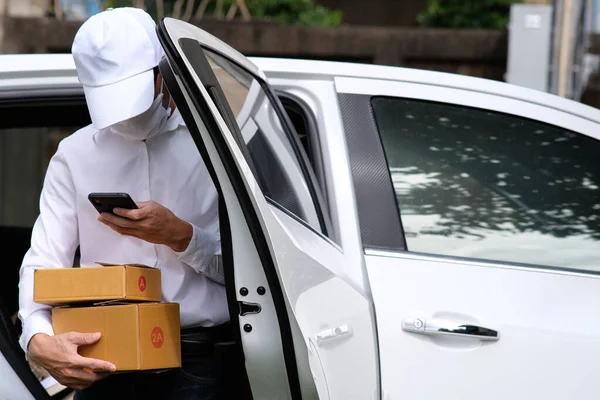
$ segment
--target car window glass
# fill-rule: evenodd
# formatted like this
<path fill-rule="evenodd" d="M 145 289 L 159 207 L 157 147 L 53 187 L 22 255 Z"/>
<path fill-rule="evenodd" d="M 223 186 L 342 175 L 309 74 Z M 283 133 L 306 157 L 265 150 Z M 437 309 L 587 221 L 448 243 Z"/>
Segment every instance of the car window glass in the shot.
<path fill-rule="evenodd" d="M 259 82 L 248 73 L 224 58 L 208 50 L 204 50 L 210 65 L 217 78 L 238 125 L 250 157 L 249 161 L 254 167 L 255 177 L 266 197 L 284 208 L 316 229 L 321 231 L 317 210 L 299 160 L 269 97 Z"/>
<path fill-rule="evenodd" d="M 32 229 L 39 214 L 39 206 L 40 196 L 47 167 L 61 140 L 89 122 L 89 116 L 83 98 L 75 101 L 57 101 L 45 100 L 26 102 L 6 102 L 0 105 L 0 112 L 3 117 L 0 123 L 0 240 L 3 245 L 3 269 L 5 273 L 0 281 L 0 299 L 13 317 L 18 310 L 18 290 L 19 270 L 24 256 L 30 246 Z M 15 319 L 16 323 L 15 330 L 20 331 L 19 320 Z M 78 266 L 77 256 L 73 266 Z"/>
<path fill-rule="evenodd" d="M 81 128 L 74 126 L 72 127 L 31 127 L 0 129 L 0 225 L 7 226 L 31 228 L 39 213 L 39 199 L 46 170 L 50 160 L 56 151 L 59 141 Z"/>
<path fill-rule="evenodd" d="M 593 270 L 600 270 L 600 165 L 595 159 L 600 151 L 600 141 L 561 128 L 514 116 L 457 106 L 396 98 L 373 98 L 372 104 L 394 186 L 409 251 L 503 261 Z"/>

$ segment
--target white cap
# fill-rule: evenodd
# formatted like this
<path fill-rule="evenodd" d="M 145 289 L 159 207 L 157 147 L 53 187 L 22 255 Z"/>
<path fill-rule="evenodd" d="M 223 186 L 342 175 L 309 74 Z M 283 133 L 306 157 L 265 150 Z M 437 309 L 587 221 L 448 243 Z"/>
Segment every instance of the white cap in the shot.
<path fill-rule="evenodd" d="M 140 114 L 149 109 L 154 99 L 155 84 L 153 68 L 157 66 L 164 54 L 155 30 L 156 26 L 151 16 L 141 9 L 133 8 L 118 8 L 104 11 L 89 18 L 81 27 L 75 37 L 72 48 L 72 52 L 80 82 L 82 83 L 93 126 L 98 129 L 102 129 Z"/>

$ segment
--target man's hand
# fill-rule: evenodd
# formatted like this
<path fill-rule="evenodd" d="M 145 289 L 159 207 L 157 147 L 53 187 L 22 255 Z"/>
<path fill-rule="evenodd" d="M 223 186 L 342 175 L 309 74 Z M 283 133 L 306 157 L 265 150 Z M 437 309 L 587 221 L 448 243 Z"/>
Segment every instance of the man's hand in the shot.
<path fill-rule="evenodd" d="M 80 390 L 105 377 L 108 372 L 113 372 L 117 369 L 112 363 L 105 361 L 83 357 L 77 353 L 78 346 L 94 344 L 100 339 L 101 333 L 82 333 L 70 332 L 54 336 L 40 333 L 33 336 L 28 344 L 28 356 L 34 361 L 45 369 L 60 383 L 65 386 Z"/>
<path fill-rule="evenodd" d="M 115 215 L 107 213 L 103 213 L 99 216 L 98 220 L 122 235 L 133 236 L 151 243 L 167 245 L 173 250 L 179 252 L 184 251 L 188 246 L 193 234 L 193 229 L 192 225 L 176 217 L 170 210 L 155 202 L 137 202 L 139 208 L 131 210 L 119 208 L 114 209 Z"/>

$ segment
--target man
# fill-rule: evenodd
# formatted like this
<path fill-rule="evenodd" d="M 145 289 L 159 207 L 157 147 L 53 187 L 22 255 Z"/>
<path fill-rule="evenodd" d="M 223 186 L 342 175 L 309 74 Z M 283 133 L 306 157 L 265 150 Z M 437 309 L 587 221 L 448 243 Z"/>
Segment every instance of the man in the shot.
<path fill-rule="evenodd" d="M 215 365 L 211 357 L 211 344 L 219 338 L 220 327 L 229 319 L 222 271 L 216 189 L 182 119 L 162 82 L 157 66 L 163 55 L 152 18 L 141 9 L 123 8 L 99 13 L 85 22 L 76 35 L 72 50 L 79 79 L 83 85 L 92 123 L 61 142 L 48 167 L 40 202 L 40 213 L 33 230 L 31 247 L 24 259 L 21 270 L 19 315 L 23 323 L 22 346 L 30 358 L 45 368 L 61 383 L 79 390 L 78 399 L 113 399 L 126 394 L 128 399 L 209 399 L 215 396 Z M 80 357 L 77 352 L 77 347 L 95 343 L 101 338 L 99 333 L 72 333 L 53 335 L 50 308 L 33 302 L 33 273 L 36 268 L 70 268 L 78 245 L 81 253 L 81 266 L 93 266 L 97 262 L 124 263 L 142 263 L 162 270 L 163 301 L 180 303 L 181 316 L 183 369 L 156 374 L 144 373 L 110 374 L 115 368 L 110 362 Z M 118 215 L 98 214 L 86 196 L 92 192 L 126 192 L 138 202 L 138 210 L 114 210 Z"/>

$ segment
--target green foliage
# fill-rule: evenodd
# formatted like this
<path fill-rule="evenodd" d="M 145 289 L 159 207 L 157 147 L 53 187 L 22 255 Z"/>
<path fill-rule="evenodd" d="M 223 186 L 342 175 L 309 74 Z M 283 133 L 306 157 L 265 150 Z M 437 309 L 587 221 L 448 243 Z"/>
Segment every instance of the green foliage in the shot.
<path fill-rule="evenodd" d="M 342 22 L 342 13 L 338 10 L 331 10 L 316 3 L 315 0 L 244 0 L 253 19 L 264 20 L 274 20 L 284 24 L 298 24 L 316 26 L 339 26 Z M 132 0 L 105 0 L 105 7 L 114 7 L 131 6 Z M 170 15 L 176 0 L 164 0 L 165 15 Z M 146 6 L 148 11 L 154 16 L 156 12 L 156 6 L 154 0 L 146 0 Z M 216 0 L 213 0 L 209 5 L 206 11 L 205 16 L 211 16 L 215 12 Z M 226 13 L 234 2 L 234 0 L 224 0 L 223 12 Z M 201 0 L 196 0 L 195 4 L 194 14 L 199 6 Z M 184 4 L 183 9 L 187 6 Z"/>
<path fill-rule="evenodd" d="M 510 5 L 523 2 L 519 0 L 429 0 L 428 9 L 418 16 L 418 20 L 421 25 L 425 27 L 472 29 L 505 29 L 509 23 Z"/>
<path fill-rule="evenodd" d="M 316 26 L 339 26 L 342 22 L 342 13 L 338 10 L 330 10 L 318 4 L 313 0 L 246 0 L 245 2 L 253 19 L 275 20 L 283 24 L 300 24 Z M 224 0 L 224 13 L 233 4 L 234 0 Z M 216 2 L 213 1 L 207 11 L 212 14 Z"/>
<path fill-rule="evenodd" d="M 129 7 L 133 6 L 132 5 L 132 1 L 130 0 L 105 0 L 103 4 L 105 8 Z"/>

